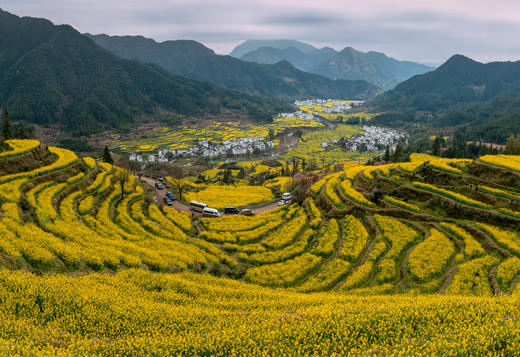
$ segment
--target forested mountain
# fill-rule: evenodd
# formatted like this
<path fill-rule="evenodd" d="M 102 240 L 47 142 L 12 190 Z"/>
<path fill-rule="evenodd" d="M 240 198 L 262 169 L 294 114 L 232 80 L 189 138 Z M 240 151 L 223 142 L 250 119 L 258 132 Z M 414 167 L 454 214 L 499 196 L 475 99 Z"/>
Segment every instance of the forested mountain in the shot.
<path fill-rule="evenodd" d="M 210 49 L 195 41 L 180 40 L 174 41 L 159 42 L 139 36 L 126 36 L 88 35 L 99 45 L 119 56 L 144 62 L 157 64 L 174 74 L 196 79 L 210 81 L 228 88 L 249 93 L 288 99 L 300 99 L 309 97 L 365 99 L 370 98 L 381 92 L 379 88 L 364 81 L 333 80 L 299 70 L 287 62 L 278 63 L 273 65 L 265 65 L 243 61 L 234 57 L 217 55 Z"/>
<path fill-rule="evenodd" d="M 273 64 L 285 59 L 293 65 L 303 70 L 333 79 L 363 80 L 385 89 L 393 88 L 399 83 L 417 74 L 422 74 L 432 70 L 433 68 L 417 63 L 406 61 L 400 61 L 378 52 L 370 52 L 364 53 L 348 47 L 339 52 L 329 47 L 317 49 L 300 41 L 247 41 L 233 49 L 232 55 L 240 54 L 247 49 L 251 49 L 239 57 L 244 60 L 264 64 Z"/>
<path fill-rule="evenodd" d="M 399 83 L 417 74 L 421 74 L 429 71 L 433 68 L 420 64 L 407 61 L 401 61 L 388 57 L 384 53 L 372 52 L 364 53 L 356 50 L 350 47 L 348 47 L 311 69 L 310 71 L 333 79 L 365 80 L 383 88 L 393 88 Z"/>
<path fill-rule="evenodd" d="M 479 63 L 461 55 L 455 55 L 434 71 L 421 75 L 416 76 L 400 84 L 394 89 L 382 95 L 375 100 L 374 104 L 383 109 L 408 108 L 414 110 L 436 112 L 445 110 L 462 103 L 483 102 L 499 96 L 504 96 L 520 94 L 520 62 L 497 62 L 486 64 Z"/>
<path fill-rule="evenodd" d="M 444 64 L 434 71 L 414 77 L 398 85 L 394 90 L 388 91 L 368 104 L 378 111 L 388 112 L 387 118 L 381 118 L 376 120 L 386 119 L 387 124 L 394 119 L 396 124 L 413 121 L 428 122 L 437 127 L 456 126 L 466 126 L 466 130 L 472 135 L 496 142 L 504 142 L 511 133 L 520 132 L 520 62 L 496 62 L 485 64 L 477 62 L 461 55 L 455 55 Z"/>
<path fill-rule="evenodd" d="M 278 49 L 286 49 L 292 47 L 297 49 L 305 53 L 308 53 L 317 50 L 317 48 L 309 44 L 300 41 L 288 39 L 280 39 L 278 40 L 248 40 L 240 44 L 234 48 L 230 54 L 233 57 L 240 58 L 246 54 L 250 52 L 254 51 L 262 47 L 268 47 Z"/>
<path fill-rule="evenodd" d="M 0 98 L 0 104 L 9 110 L 12 119 L 41 124 L 59 124 L 64 131 L 86 134 L 108 128 L 130 126 L 137 116 L 161 110 L 188 116 L 194 116 L 209 113 L 217 114 L 226 109 L 249 114 L 253 117 L 264 119 L 279 111 L 291 108 L 274 100 L 246 95 L 221 88 L 215 85 L 173 76 L 160 67 L 122 59 L 97 45 L 89 38 L 67 25 L 55 26 L 49 20 L 25 17 L 21 18 L 0 9 Z"/>

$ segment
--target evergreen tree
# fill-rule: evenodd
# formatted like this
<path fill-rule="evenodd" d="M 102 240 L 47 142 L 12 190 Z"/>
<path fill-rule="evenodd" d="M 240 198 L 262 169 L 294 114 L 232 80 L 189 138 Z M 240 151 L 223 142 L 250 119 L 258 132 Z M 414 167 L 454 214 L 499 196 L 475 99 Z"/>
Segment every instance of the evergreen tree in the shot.
<path fill-rule="evenodd" d="M 10 117 L 8 113 L 8 111 L 6 111 L 4 115 L 3 123 L 2 128 L 2 135 L 5 140 L 8 140 L 13 138 L 13 133 L 11 128 L 11 124 Z"/>
<path fill-rule="evenodd" d="M 385 162 L 389 162 L 391 159 L 390 149 L 388 145 L 387 144 L 386 149 L 384 156 L 384 160 Z"/>
<path fill-rule="evenodd" d="M 518 134 L 515 138 L 515 134 L 511 134 L 511 135 L 508 139 L 506 145 L 505 154 L 512 155 L 516 155 L 520 154 L 520 134 Z"/>
<path fill-rule="evenodd" d="M 102 160 L 104 162 L 108 163 L 113 164 L 113 159 L 109 150 L 107 146 L 105 146 L 103 155 Z"/>
<path fill-rule="evenodd" d="M 432 151 L 432 155 L 436 156 L 440 156 L 440 148 L 441 146 L 440 139 L 437 135 L 433 143 Z"/>
<path fill-rule="evenodd" d="M 400 143 L 398 143 L 395 150 L 392 158 L 394 162 L 396 162 L 400 160 L 402 153 L 402 147 Z"/>
<path fill-rule="evenodd" d="M 15 134 L 14 136 L 19 139 L 27 139 L 28 137 L 25 127 L 22 121 L 17 126 L 15 130 Z"/>

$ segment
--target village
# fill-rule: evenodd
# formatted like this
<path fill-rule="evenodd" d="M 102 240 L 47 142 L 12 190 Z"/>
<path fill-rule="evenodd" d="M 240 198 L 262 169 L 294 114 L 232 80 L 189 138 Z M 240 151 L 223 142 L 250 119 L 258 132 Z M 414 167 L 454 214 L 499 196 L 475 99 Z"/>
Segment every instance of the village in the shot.
<path fill-rule="evenodd" d="M 164 163 L 171 162 L 178 158 L 197 157 L 203 157 L 212 158 L 238 156 L 250 154 L 262 153 L 269 149 L 274 148 L 274 142 L 266 139 L 267 138 L 252 137 L 243 137 L 236 140 L 224 140 L 221 144 L 203 140 L 199 141 L 195 146 L 181 149 L 160 149 L 157 154 L 150 154 L 144 157 L 143 154 L 137 153 L 130 154 L 130 161 L 157 163 Z"/>
<path fill-rule="evenodd" d="M 345 142 L 345 150 L 350 151 L 371 152 L 384 150 L 388 147 L 393 151 L 396 147 L 398 142 L 402 139 L 407 137 L 406 133 L 396 130 L 388 128 L 364 125 L 363 128 L 364 133 L 354 135 Z"/>

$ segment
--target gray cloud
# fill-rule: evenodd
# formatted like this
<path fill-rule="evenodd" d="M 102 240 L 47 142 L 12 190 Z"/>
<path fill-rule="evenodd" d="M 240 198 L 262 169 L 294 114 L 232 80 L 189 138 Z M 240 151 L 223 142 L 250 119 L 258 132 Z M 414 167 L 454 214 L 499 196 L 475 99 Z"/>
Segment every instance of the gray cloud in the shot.
<path fill-rule="evenodd" d="M 221 53 L 227 53 L 237 44 L 246 39 L 294 38 L 309 42 L 317 46 L 329 46 L 338 49 L 348 46 L 365 51 L 373 50 L 383 52 L 396 58 L 439 63 L 456 53 L 461 53 L 482 61 L 503 60 L 520 60 L 520 48 L 517 39 L 520 34 L 520 3 L 515 0 L 439 0 L 435 2 L 407 0 L 368 0 L 364 2 L 349 0 L 218 0 L 124 0 L 0 0 L 0 7 L 15 14 L 47 18 L 58 24 L 68 23 L 82 32 L 117 34 L 138 34 L 161 41 L 173 39 L 193 39 L 201 42 Z"/>

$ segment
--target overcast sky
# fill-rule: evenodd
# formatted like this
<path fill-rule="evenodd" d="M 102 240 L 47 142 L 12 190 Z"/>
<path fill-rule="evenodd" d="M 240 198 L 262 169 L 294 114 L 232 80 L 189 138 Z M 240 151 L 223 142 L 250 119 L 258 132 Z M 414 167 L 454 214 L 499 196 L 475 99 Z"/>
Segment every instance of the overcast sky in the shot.
<path fill-rule="evenodd" d="M 234 46 L 247 39 L 272 39 L 287 38 L 303 40 L 319 47 L 330 46 L 339 50 L 348 46 L 364 51 L 373 50 L 383 52 L 394 57 L 428 63 L 441 63 L 456 52 L 484 62 L 499 60 L 520 60 L 520 0 L 357 0 L 145 0 L 0 0 L 0 8 L 21 16 L 45 17 L 57 24 L 69 24 L 82 32 L 98 33 L 142 35 L 160 41 L 178 39 L 191 39 L 199 41 L 221 54 L 228 54 Z"/>

